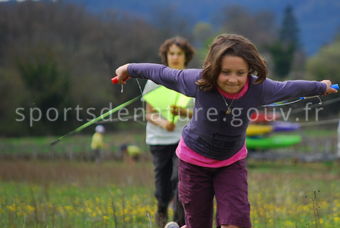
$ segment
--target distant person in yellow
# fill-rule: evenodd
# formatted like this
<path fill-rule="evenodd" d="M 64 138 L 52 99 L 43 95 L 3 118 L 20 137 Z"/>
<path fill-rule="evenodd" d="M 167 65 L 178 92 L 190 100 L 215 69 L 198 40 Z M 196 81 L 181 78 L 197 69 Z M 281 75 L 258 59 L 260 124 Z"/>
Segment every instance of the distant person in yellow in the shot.
<path fill-rule="evenodd" d="M 99 125 L 95 127 L 95 132 L 92 137 L 91 146 L 92 151 L 91 160 L 97 162 L 99 162 L 101 158 L 102 154 L 102 151 L 104 147 L 104 138 L 103 133 L 104 135 L 105 130 L 104 126 L 100 125 Z"/>
<path fill-rule="evenodd" d="M 135 145 L 123 144 L 120 146 L 120 150 L 123 155 L 124 159 L 130 162 L 138 162 L 140 159 L 141 153 L 141 149 L 137 146 Z"/>

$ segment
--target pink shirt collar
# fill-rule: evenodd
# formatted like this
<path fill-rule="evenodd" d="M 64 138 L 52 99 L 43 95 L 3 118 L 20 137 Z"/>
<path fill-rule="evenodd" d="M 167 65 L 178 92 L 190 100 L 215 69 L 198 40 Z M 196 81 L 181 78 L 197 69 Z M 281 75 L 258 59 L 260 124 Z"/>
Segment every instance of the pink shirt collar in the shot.
<path fill-rule="evenodd" d="M 248 77 L 247 81 L 244 86 L 241 90 L 240 92 L 234 94 L 230 93 L 228 93 L 224 91 L 217 86 L 217 89 L 220 94 L 225 97 L 229 99 L 238 99 L 242 97 L 247 91 L 249 87 L 249 79 Z"/>

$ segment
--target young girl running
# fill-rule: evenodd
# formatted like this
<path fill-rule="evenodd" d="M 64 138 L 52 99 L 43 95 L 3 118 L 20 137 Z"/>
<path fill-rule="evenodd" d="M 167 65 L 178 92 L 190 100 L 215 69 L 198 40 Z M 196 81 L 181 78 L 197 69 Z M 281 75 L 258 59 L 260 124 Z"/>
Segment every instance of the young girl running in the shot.
<path fill-rule="evenodd" d="M 223 34 L 216 37 L 211 46 L 202 69 L 175 70 L 162 65 L 152 64 L 127 64 L 120 67 L 115 71 L 120 83 L 124 83 L 130 77 L 146 78 L 191 97 L 196 97 L 194 111 L 192 119 L 184 129 L 176 153 L 180 160 L 179 167 L 179 195 L 185 211 L 186 228 L 212 228 L 213 206 L 213 198 L 216 197 L 217 207 L 216 223 L 219 228 L 250 228 L 250 206 L 248 200 L 246 159 L 247 153 L 245 141 L 247 128 L 250 114 L 257 107 L 290 98 L 318 95 L 338 92 L 331 88 L 331 83 L 328 79 L 320 82 L 302 80 L 279 82 L 267 78 L 267 66 L 252 42 L 242 36 L 233 34 Z"/>

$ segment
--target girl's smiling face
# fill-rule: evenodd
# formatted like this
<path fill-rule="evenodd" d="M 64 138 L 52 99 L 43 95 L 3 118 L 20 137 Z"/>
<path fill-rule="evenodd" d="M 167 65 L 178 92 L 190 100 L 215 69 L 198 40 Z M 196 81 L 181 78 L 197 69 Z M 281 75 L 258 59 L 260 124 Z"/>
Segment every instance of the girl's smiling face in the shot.
<path fill-rule="evenodd" d="M 218 87 L 224 91 L 228 93 L 233 93 L 231 94 L 237 93 L 243 88 L 247 81 L 249 72 L 249 67 L 246 61 L 242 58 L 237 56 L 227 55 L 222 58 L 221 63 L 221 70 L 219 76 L 218 74 L 217 83 Z"/>

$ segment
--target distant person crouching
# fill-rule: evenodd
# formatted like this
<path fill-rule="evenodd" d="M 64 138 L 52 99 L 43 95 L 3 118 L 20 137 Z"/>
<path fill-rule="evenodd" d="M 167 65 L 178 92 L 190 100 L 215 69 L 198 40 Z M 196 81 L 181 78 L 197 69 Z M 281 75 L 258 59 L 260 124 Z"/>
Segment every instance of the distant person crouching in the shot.
<path fill-rule="evenodd" d="M 140 160 L 141 154 L 141 149 L 137 146 L 136 145 L 122 144 L 120 147 L 120 153 L 123 155 L 124 159 L 130 162 L 138 162 Z"/>

